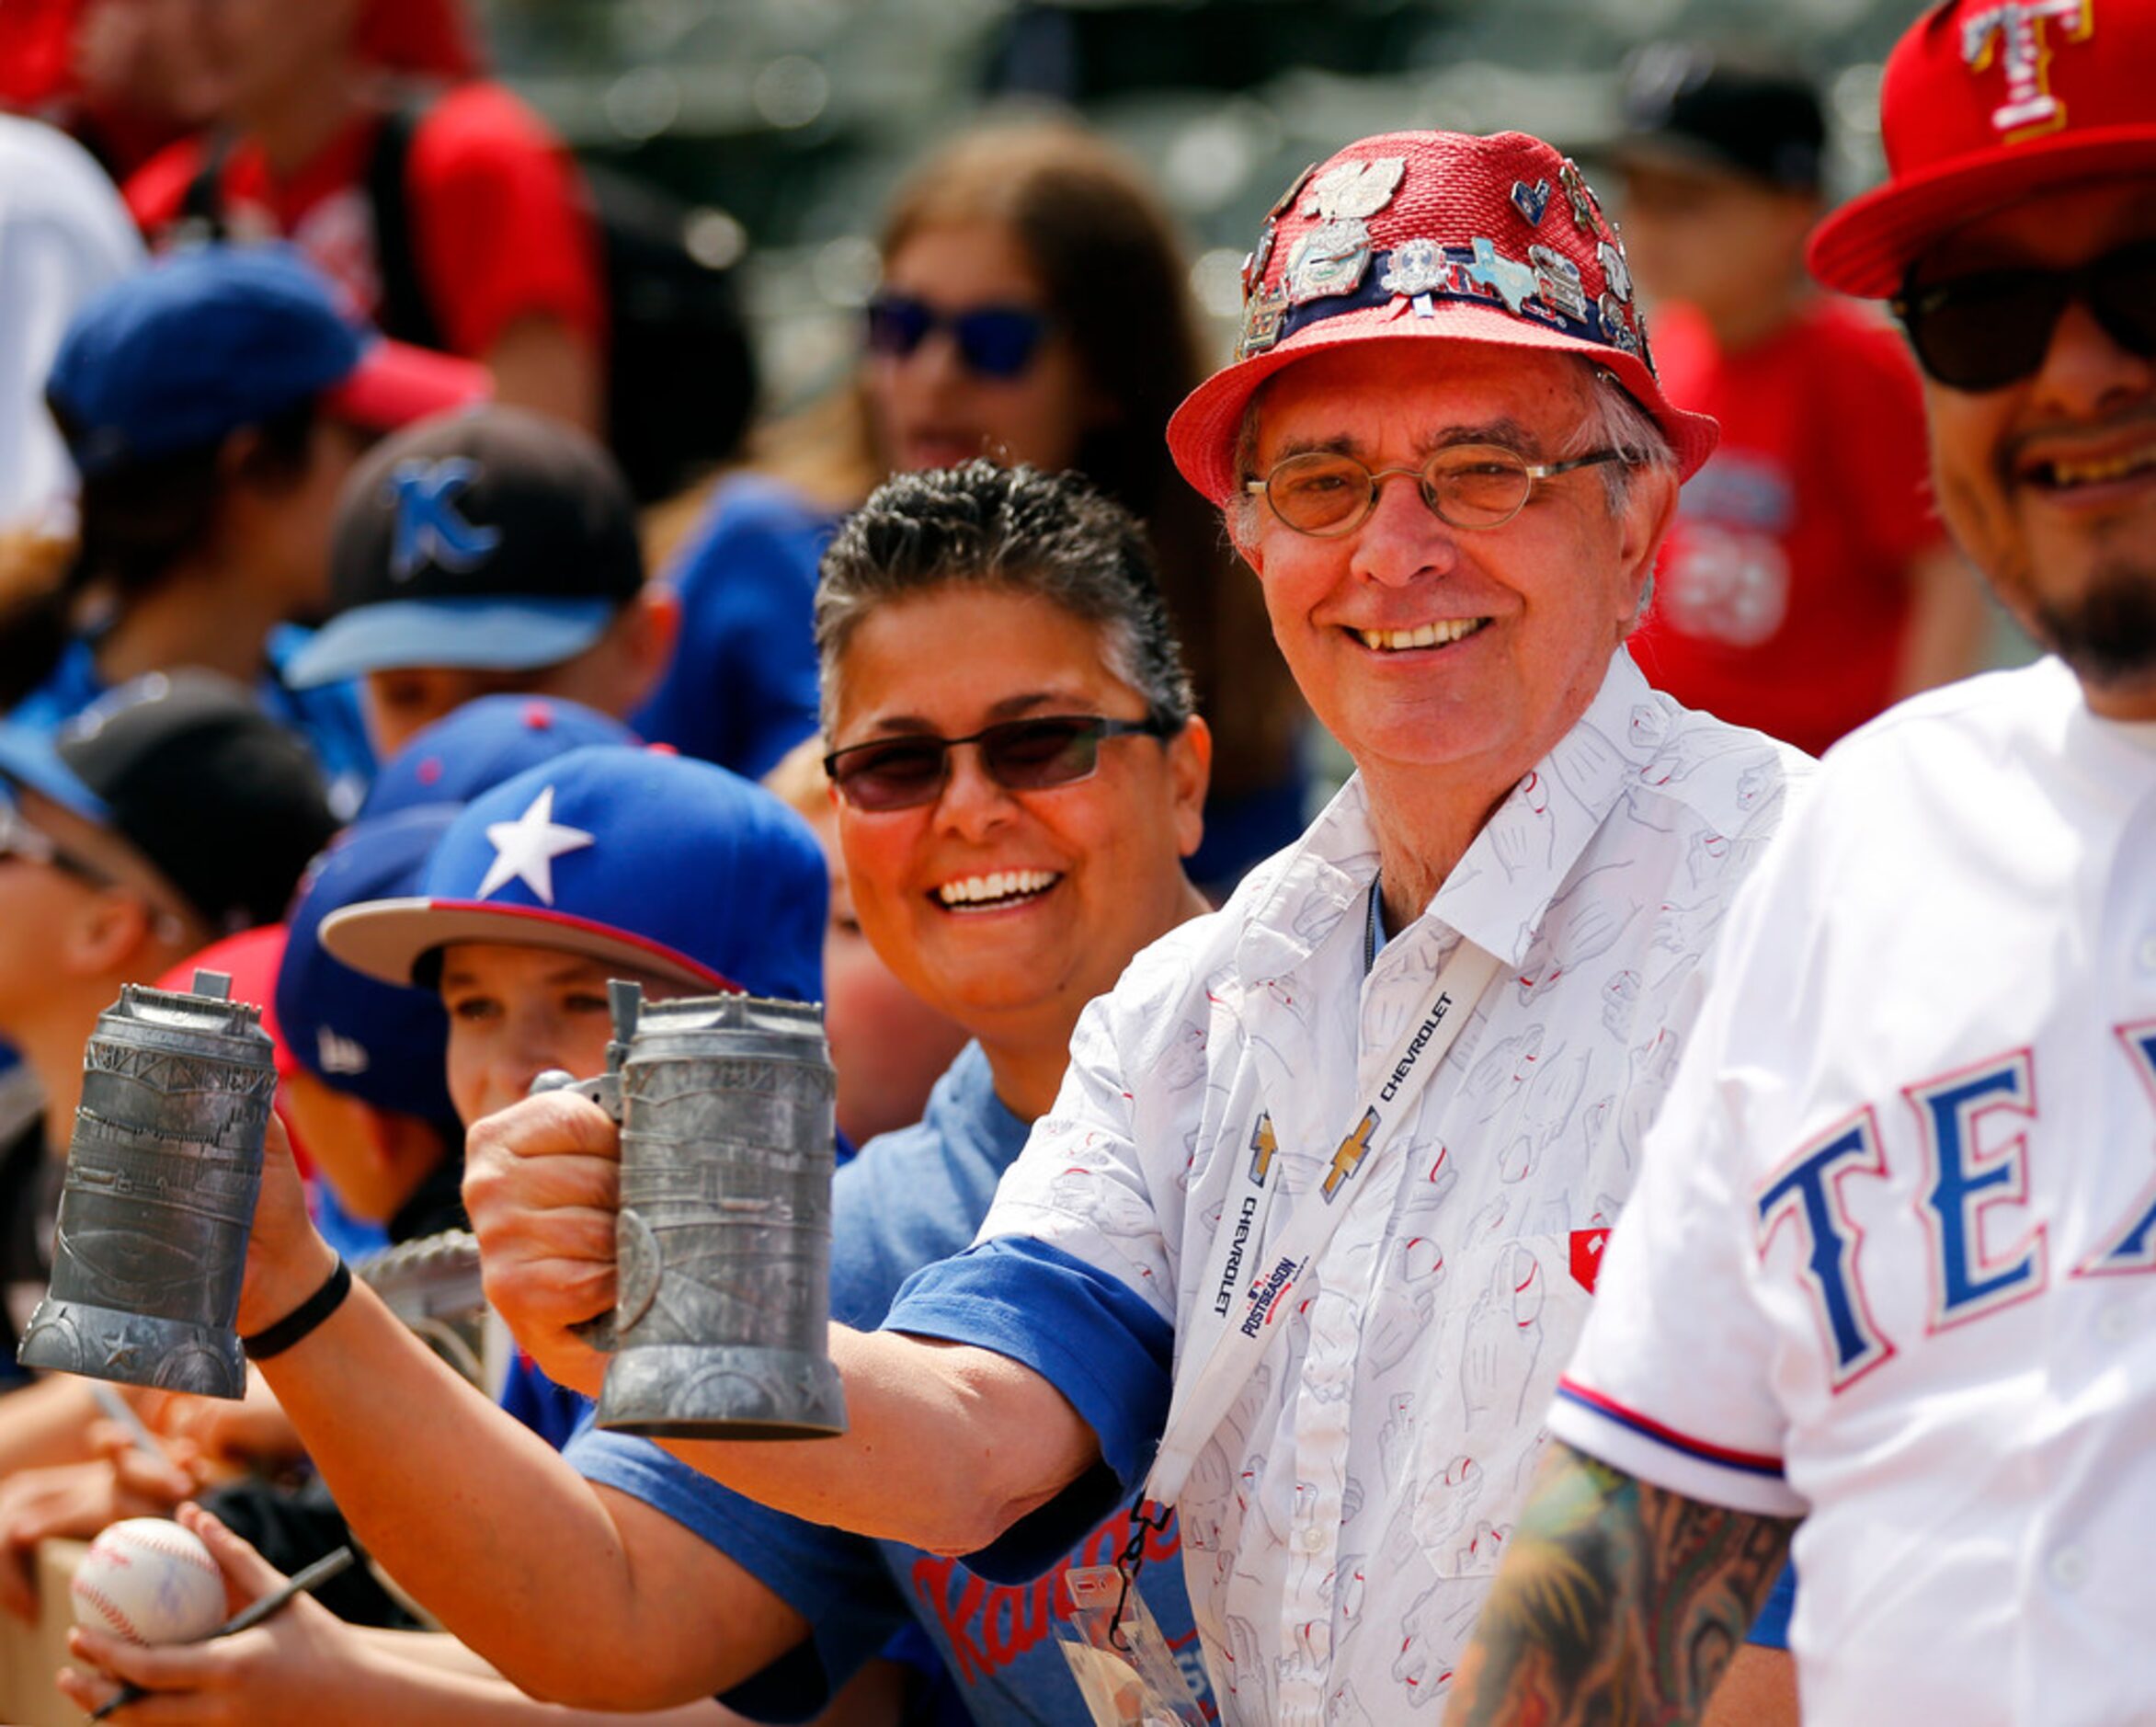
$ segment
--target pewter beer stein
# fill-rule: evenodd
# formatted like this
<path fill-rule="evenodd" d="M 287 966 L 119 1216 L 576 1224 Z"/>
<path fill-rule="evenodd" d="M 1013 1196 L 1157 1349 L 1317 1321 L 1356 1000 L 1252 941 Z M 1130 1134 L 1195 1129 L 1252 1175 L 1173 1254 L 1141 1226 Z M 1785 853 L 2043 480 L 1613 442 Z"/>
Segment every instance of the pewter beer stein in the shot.
<path fill-rule="evenodd" d="M 270 1040 L 258 1025 L 259 1009 L 229 1000 L 230 978 L 199 969 L 190 994 L 124 984 L 119 1001 L 102 1014 L 86 1047 L 82 1099 L 72 1131 L 49 1291 L 34 1313 L 17 1354 L 23 1366 L 237 1400 L 245 1390 L 245 1364 L 234 1325 L 275 1081 Z"/>
<path fill-rule="evenodd" d="M 841 1379 L 827 1355 L 836 1087 L 816 1006 L 734 994 L 644 1004 L 639 986 L 610 982 L 615 1030 L 605 1078 L 574 1086 L 605 1105 L 622 1126 L 616 1307 L 610 1329 L 595 1325 L 587 1338 L 613 1352 L 598 1407 L 598 1424 L 610 1430 L 679 1437 L 794 1438 L 842 1434 L 846 1424 Z M 561 1081 L 543 1075 L 534 1090 Z"/>

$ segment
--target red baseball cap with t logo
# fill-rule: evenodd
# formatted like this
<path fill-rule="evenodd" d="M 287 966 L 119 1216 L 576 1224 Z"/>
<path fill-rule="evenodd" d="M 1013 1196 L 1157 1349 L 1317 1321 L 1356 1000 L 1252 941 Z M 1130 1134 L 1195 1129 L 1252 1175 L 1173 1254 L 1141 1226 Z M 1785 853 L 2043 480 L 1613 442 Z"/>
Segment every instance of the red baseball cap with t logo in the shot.
<path fill-rule="evenodd" d="M 1851 294 L 1884 299 L 1900 290 L 1911 264 L 1937 238 L 1976 218 L 2051 187 L 2096 177 L 2156 171 L 2156 103 L 2148 84 L 2156 62 L 2156 4 L 2150 0 L 1951 0 L 1927 12 L 1896 46 L 1886 66 L 1880 98 L 1883 138 L 1890 173 L 1888 184 L 1843 206 L 1820 225 L 1809 246 L 1809 267 L 1822 283 Z"/>

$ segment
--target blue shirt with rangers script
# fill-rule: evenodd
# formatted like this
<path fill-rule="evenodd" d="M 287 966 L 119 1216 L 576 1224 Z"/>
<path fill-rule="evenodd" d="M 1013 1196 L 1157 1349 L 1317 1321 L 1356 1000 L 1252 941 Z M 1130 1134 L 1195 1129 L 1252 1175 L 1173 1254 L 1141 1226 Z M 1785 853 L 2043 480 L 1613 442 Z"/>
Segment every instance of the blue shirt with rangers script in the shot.
<path fill-rule="evenodd" d="M 748 1503 L 638 1437 L 599 1432 L 587 1424 L 565 1451 L 584 1476 L 651 1504 L 727 1553 L 803 1614 L 812 1626 L 811 1639 L 721 1699 L 754 1720 L 804 1721 L 910 1619 L 936 1644 L 975 1721 L 1088 1726 L 1090 1718 L 1055 1638 L 1052 1619 L 1068 1607 L 1058 1580 L 1067 1565 L 1111 1564 L 1132 1533 L 1127 1506 L 1112 1512 L 1044 1574 L 1021 1584 L 998 1584 L 953 1560 L 809 1524 Z M 837 1176 L 834 1193 L 832 1315 L 857 1329 L 874 1329 L 910 1273 L 966 1248 L 987 1210 L 1000 1175 L 1023 1148 L 1030 1127 L 996 1098 L 985 1055 L 970 1045 L 937 1083 L 922 1123 L 873 1139 Z M 1174 1522 L 1148 1539 L 1139 1588 L 1210 1717 L 1215 1719 L 1181 1574 Z"/>

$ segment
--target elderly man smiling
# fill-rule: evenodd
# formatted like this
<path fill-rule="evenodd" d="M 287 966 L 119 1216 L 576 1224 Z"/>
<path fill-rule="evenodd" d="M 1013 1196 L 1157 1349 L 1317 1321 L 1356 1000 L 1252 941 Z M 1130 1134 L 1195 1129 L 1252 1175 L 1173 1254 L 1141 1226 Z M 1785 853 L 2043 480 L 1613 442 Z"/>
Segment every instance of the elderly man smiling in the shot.
<path fill-rule="evenodd" d="M 1542 1444 L 1539 1420 L 1584 1316 L 1601 1244 L 1636 1176 L 1638 1148 L 1689 1024 L 1687 984 L 1731 894 L 1773 831 L 1800 756 L 1673 704 L 1649 689 L 1624 651 L 1682 480 L 1712 449 L 1713 424 L 1672 409 L 1657 386 L 1617 240 L 1574 166 L 1533 138 L 1403 132 L 1354 143 L 1282 199 L 1252 254 L 1239 357 L 1183 405 L 1169 432 L 1183 474 L 1225 509 L 1300 687 L 1361 771 L 1298 843 L 1258 870 L 1220 913 L 1182 925 L 1146 951 L 1079 1022 L 1067 1076 L 967 1253 L 916 1275 L 877 1334 L 833 1332 L 853 1427 L 814 1446 L 682 1444 L 678 1454 L 743 1492 L 816 1519 L 959 1554 L 987 1573 L 1027 1574 L 1140 1486 L 1181 1511 L 1187 1579 L 1220 1704 L 1234 1721 L 1396 1721 L 1443 1692 Z M 611 1143 L 599 1112 L 563 1096 L 517 1104 L 476 1135 L 480 1158 L 590 1153 Z"/>

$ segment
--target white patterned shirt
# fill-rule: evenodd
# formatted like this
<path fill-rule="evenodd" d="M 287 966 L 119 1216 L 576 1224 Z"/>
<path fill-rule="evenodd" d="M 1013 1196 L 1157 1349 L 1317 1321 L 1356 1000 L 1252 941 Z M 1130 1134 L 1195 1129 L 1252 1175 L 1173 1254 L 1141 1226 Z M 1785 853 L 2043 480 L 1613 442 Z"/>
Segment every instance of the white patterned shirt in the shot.
<path fill-rule="evenodd" d="M 1361 1097 L 1463 933 L 1498 958 L 1500 969 L 1449 1050 L 1352 1186 L 1345 1212 L 1223 1426 L 1203 1448 L 1179 1503 L 1186 1576 L 1217 1698 L 1232 1723 L 1433 1721 L 1543 1442 L 1542 1417 L 1583 1319 L 1601 1246 L 1637 1176 L 1643 1132 L 1658 1107 L 1687 1032 L 1683 988 L 1809 760 L 1774 741 L 1684 709 L 1651 689 L 1621 650 L 1584 717 L 1499 807 L 1423 913 L 1385 944 L 1365 974 L 1366 916 L 1378 859 L 1361 781 L 1352 781 L 1298 843 L 1257 870 L 1222 911 L 1184 925 L 1142 954 L 1080 1021 L 1064 1088 L 1010 1170 L 971 1254 L 924 1273 L 898 1299 L 892 1328 L 986 1344 L 1044 1371 L 1097 1428 L 1110 1466 L 1134 1489 L 1159 1425 L 1161 1386 L 1146 1386 L 1098 1310 L 1123 1302 L 1173 1331 L 1176 1366 L 1214 1321 L 1204 1266 L 1231 1181 L 1268 1122 L 1279 1184 L 1265 1241 L 1312 1201 Z M 1092 1306 L 1064 1294 L 1074 1264 L 1104 1287 Z"/>

